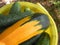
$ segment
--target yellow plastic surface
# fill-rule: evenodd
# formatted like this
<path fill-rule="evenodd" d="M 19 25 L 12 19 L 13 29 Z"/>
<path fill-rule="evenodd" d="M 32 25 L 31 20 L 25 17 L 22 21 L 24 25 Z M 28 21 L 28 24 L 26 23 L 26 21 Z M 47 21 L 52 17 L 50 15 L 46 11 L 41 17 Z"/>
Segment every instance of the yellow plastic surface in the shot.
<path fill-rule="evenodd" d="M 48 16 L 50 20 L 50 25 L 48 29 L 46 31 L 50 36 L 50 45 L 58 45 L 58 35 L 56 25 L 53 19 L 45 8 L 40 4 L 39 3 L 35 4 L 27 2 L 19 2 L 21 5 L 23 10 L 25 6 L 30 8 L 32 11 L 36 12 L 43 13 L 47 15 L 48 15 Z M 4 6 L 1 8 L 0 9 L 0 13 L 3 14 L 8 14 L 9 11 L 13 3 L 12 4 L 8 4 Z"/>

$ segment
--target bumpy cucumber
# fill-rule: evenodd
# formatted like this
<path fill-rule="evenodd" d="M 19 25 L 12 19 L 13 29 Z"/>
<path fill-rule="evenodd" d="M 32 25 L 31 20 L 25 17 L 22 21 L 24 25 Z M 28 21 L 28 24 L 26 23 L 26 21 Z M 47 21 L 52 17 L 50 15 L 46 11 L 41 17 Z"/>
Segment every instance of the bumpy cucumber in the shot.
<path fill-rule="evenodd" d="M 2 31 L 4 31 L 4 29 L 5 29 L 18 21 L 18 20 L 20 20 L 28 16 L 32 16 L 32 12 L 28 11 L 28 12 L 25 11 L 25 12 L 22 13 L 18 15 L 15 14 L 4 15 L 0 14 L 0 31 L 2 30 Z M 0 32 L 0 33 L 2 33 Z M 2 29 L 3 29 L 3 30 Z"/>
<path fill-rule="evenodd" d="M 50 37 L 47 33 L 43 32 L 40 37 L 36 42 L 34 45 L 50 45 Z"/>
<path fill-rule="evenodd" d="M 21 10 L 21 7 L 19 3 L 17 2 L 15 2 L 12 6 L 10 10 L 9 14 L 19 14 Z"/>

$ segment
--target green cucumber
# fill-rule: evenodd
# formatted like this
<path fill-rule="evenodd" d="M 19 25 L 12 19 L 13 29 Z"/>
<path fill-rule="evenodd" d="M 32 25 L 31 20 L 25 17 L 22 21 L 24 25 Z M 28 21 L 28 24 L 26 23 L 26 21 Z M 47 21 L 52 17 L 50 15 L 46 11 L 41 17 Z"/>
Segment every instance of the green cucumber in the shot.
<path fill-rule="evenodd" d="M 20 3 L 16 2 L 12 5 L 12 6 L 10 10 L 9 14 L 15 14 L 20 15 L 24 13 L 25 13 L 25 14 L 29 12 L 30 14 L 32 12 L 29 8 L 25 7 L 24 12 L 21 11 L 21 7 Z"/>
<path fill-rule="evenodd" d="M 17 2 L 15 2 L 12 6 L 8 15 L 6 15 L 0 14 L 0 33 L 1 33 L 7 28 L 15 23 L 20 20 L 28 16 L 32 16 L 32 11 L 28 10 L 30 8 L 25 8 L 24 12 L 21 12 L 21 7 L 19 3 Z M 26 12 L 26 10 L 27 10 L 27 11 Z"/>
<path fill-rule="evenodd" d="M 0 34 L 3 30 L 4 32 L 4 28 L 5 29 L 12 25 L 18 21 L 28 16 L 32 16 L 32 12 L 29 10 L 28 12 L 26 11 L 20 14 L 19 15 L 15 14 L 4 15 L 0 14 Z"/>
<path fill-rule="evenodd" d="M 36 42 L 34 45 L 50 45 L 50 37 L 47 33 L 43 32 L 40 36 L 40 37 Z"/>
<path fill-rule="evenodd" d="M 10 10 L 9 14 L 19 14 L 21 10 L 21 7 L 19 3 L 17 2 L 15 2 L 12 6 Z"/>
<path fill-rule="evenodd" d="M 20 15 L 15 15 L 15 14 L 7 15 L 6 17 L 5 15 L 0 15 L 0 31 L 2 30 L 2 31 L 4 31 L 4 29 L 5 29 L 13 24 L 16 22 L 21 18 Z M 3 30 L 2 29 L 3 29 Z M 1 32 L 0 32 L 1 33 Z"/>

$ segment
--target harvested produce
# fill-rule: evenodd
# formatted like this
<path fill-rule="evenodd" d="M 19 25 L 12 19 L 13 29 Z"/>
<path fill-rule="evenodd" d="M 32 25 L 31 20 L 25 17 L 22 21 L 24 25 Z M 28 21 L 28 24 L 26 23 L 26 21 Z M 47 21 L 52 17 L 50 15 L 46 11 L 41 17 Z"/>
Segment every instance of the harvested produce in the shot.
<path fill-rule="evenodd" d="M 0 40 L 5 43 L 7 44 L 5 45 L 18 45 L 16 44 L 23 45 L 41 45 L 39 44 L 43 45 L 47 45 L 46 44 L 49 45 L 50 38 L 48 34 L 44 32 L 48 27 L 49 27 L 50 23 L 49 17 L 45 14 L 41 13 L 37 13 L 33 12 L 30 8 L 26 7 L 25 6 L 24 11 L 22 11 L 20 3 L 16 2 L 14 3 L 13 3 L 12 7 L 10 9 L 9 13 L 6 15 L 0 14 L 0 31 L 1 29 L 0 34 L 1 32 L 0 37 L 1 37 Z M 42 34 L 41 35 L 41 33 L 42 33 Z M 45 39 L 46 39 L 46 40 L 45 41 Z M 7 41 L 8 41 L 8 42 L 7 43 Z M 37 42 L 36 43 L 36 41 L 37 41 Z M 48 41 L 48 44 L 47 43 Z"/>

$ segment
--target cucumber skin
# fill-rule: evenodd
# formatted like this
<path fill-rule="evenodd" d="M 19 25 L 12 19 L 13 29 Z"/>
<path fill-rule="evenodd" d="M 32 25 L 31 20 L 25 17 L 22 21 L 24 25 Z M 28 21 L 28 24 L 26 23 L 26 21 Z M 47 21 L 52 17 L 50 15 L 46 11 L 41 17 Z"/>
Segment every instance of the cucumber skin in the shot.
<path fill-rule="evenodd" d="M 9 14 L 19 14 L 21 10 L 20 4 L 17 2 L 15 2 L 12 6 L 10 10 Z"/>
<path fill-rule="evenodd" d="M 12 15 L 6 15 L 8 16 L 2 15 L 0 15 L 0 34 L 2 30 L 3 32 L 4 30 L 4 29 L 10 26 L 16 22 L 20 19 L 20 15 L 10 14 Z"/>
<path fill-rule="evenodd" d="M 21 12 L 21 8 L 19 3 L 17 2 L 15 2 L 12 6 L 8 15 L 6 15 L 0 14 L 0 33 L 2 33 L 5 29 L 9 27 L 18 21 L 28 16 L 32 16 L 32 11 L 26 9 L 28 9 L 27 7 L 24 12 Z M 27 10 L 27 11 L 26 12 L 26 10 Z"/>
<path fill-rule="evenodd" d="M 34 44 L 36 45 L 50 45 L 50 38 L 48 34 L 44 32 L 45 33 L 42 33 L 39 39 L 40 40 L 36 40 L 38 41 Z"/>
<path fill-rule="evenodd" d="M 32 14 L 29 10 L 28 12 L 25 12 L 18 15 L 14 14 L 4 15 L 0 14 L 0 33 L 1 33 L 7 28 L 15 23 L 20 20 L 28 16 L 30 16 L 31 18 Z"/>

